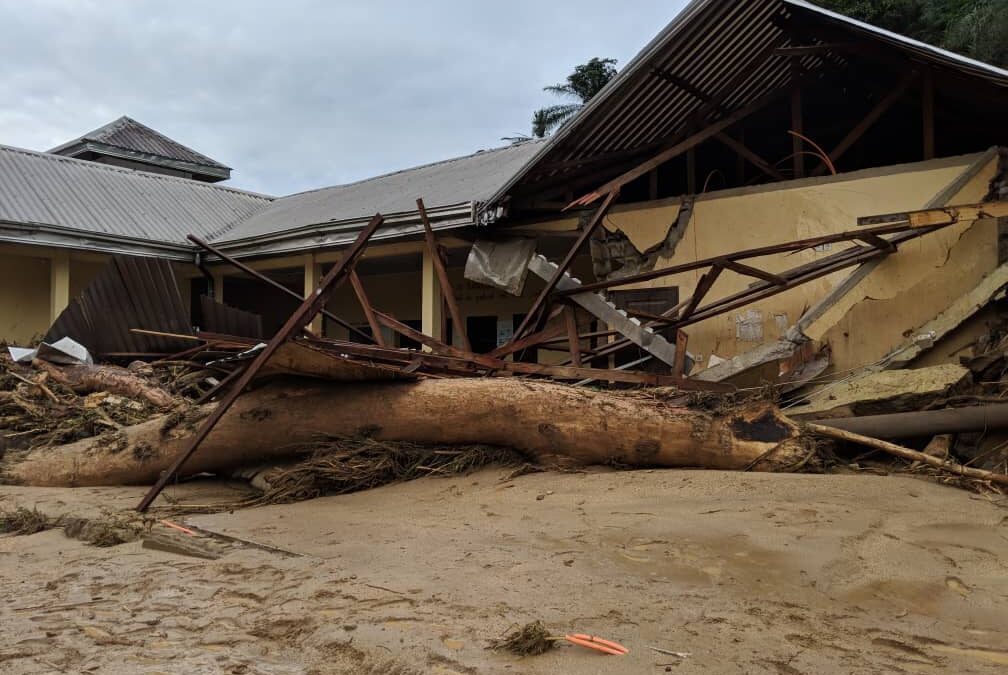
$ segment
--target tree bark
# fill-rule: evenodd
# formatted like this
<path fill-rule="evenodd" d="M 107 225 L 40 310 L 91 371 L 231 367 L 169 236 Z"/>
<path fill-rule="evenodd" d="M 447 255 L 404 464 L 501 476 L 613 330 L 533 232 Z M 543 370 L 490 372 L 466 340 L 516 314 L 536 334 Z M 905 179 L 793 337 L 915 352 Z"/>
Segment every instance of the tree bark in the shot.
<path fill-rule="evenodd" d="M 219 472 L 298 455 L 300 446 L 323 435 L 348 436 L 367 434 L 379 439 L 443 445 L 479 443 L 511 447 L 540 462 L 563 457 L 579 465 L 612 463 L 639 466 L 782 470 L 805 457 L 806 449 L 798 427 L 771 405 L 763 404 L 719 414 L 672 405 L 652 393 L 597 391 L 545 382 L 505 378 L 431 379 L 409 382 L 336 384 L 310 381 L 274 383 L 242 395 L 184 467 L 182 473 Z M 153 482 L 182 449 L 198 423 L 162 417 L 120 431 L 116 437 L 93 438 L 58 447 L 38 450 L 2 468 L 6 481 L 43 486 L 142 484 Z M 207 405 L 198 411 L 205 417 L 212 408 Z"/>
<path fill-rule="evenodd" d="M 51 379 L 72 389 L 78 393 L 88 393 L 102 391 L 135 399 L 142 399 L 160 408 L 168 408 L 174 404 L 175 400 L 169 392 L 153 386 L 128 370 L 120 367 L 100 365 L 58 366 L 39 359 L 32 361 L 33 366 L 47 374 Z"/>

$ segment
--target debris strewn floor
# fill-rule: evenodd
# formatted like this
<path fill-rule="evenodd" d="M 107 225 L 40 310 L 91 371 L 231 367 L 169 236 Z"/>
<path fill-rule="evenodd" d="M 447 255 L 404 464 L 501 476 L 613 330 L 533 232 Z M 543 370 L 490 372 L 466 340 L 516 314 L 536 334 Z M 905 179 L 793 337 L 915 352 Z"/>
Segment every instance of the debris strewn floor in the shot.
<path fill-rule="evenodd" d="M 464 477 L 430 478 L 349 495 L 212 515 L 174 516 L 175 521 L 300 554 L 295 556 L 235 545 L 215 560 L 142 548 L 141 541 L 97 549 L 50 530 L 27 536 L 0 536 L 0 619 L 6 638 L 0 649 L 0 671 L 8 673 L 387 673 L 749 673 L 1004 672 L 1008 659 L 1008 509 L 981 496 L 907 477 L 772 475 L 695 471 L 649 471 L 527 475 L 503 482 L 504 470 L 487 470 Z M 0 508 L 35 507 L 49 515 L 87 516 L 134 506 L 143 488 L 44 489 L 4 486 Z M 494 637 L 540 618 L 553 634 L 584 631 L 628 646 L 631 655 L 614 658 L 565 644 L 540 656 L 521 658 L 485 649 Z M 168 488 L 166 497 L 193 505 L 235 499 L 234 486 L 204 482 Z"/>

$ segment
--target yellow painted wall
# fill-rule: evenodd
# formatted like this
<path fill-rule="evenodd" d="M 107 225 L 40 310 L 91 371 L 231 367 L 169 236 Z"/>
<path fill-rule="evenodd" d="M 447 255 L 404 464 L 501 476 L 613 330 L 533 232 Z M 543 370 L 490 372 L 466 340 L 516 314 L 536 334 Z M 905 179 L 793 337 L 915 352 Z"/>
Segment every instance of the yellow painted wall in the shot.
<path fill-rule="evenodd" d="M 415 268 L 396 273 L 376 275 L 361 275 L 362 284 L 372 307 L 403 321 L 419 321 L 421 317 L 421 276 L 418 258 Z M 355 326 L 367 326 L 367 321 L 350 283 L 346 283 L 337 289 L 327 304 L 327 309 Z M 327 336 L 346 340 L 347 330 L 326 322 Z"/>
<path fill-rule="evenodd" d="M 0 339 L 12 344 L 23 346 L 29 345 L 31 340 L 42 335 L 50 325 L 49 260 L 42 257 L 32 257 L 21 255 L 11 255 L 0 250 Z"/>
<path fill-rule="evenodd" d="M 926 203 L 981 157 L 977 155 L 853 173 L 824 179 L 809 179 L 701 196 L 695 204 L 693 216 L 672 258 L 660 258 L 655 268 L 668 267 L 741 250 L 856 229 L 858 217 L 923 208 Z M 970 223 L 950 227 L 904 245 L 809 331 L 811 337 L 827 340 L 833 345 L 835 368 L 846 369 L 877 360 L 891 348 L 896 335 L 931 318 L 947 305 L 951 297 L 970 288 L 996 264 L 996 238 L 993 226 L 979 224 L 966 236 Z M 688 327 L 690 350 L 704 363 L 711 354 L 727 358 L 755 347 L 760 342 L 738 338 L 737 322 L 744 319 L 762 325 L 763 342 L 775 340 L 809 307 L 852 272 L 852 268 L 809 283 L 763 301 Z M 604 221 L 606 229 L 623 231 L 640 251 L 662 241 L 679 211 L 679 199 L 617 206 Z M 850 244 L 833 244 L 829 250 L 763 257 L 748 261 L 754 266 L 775 273 L 835 254 Z M 692 293 L 704 269 L 620 288 L 679 286 L 681 298 Z M 968 203 L 982 200 L 997 165 L 994 159 L 951 203 Z M 709 302 L 744 289 L 756 280 L 725 270 L 704 302 Z M 867 297 L 888 301 L 877 305 L 874 311 L 850 309 Z M 957 264 L 944 264 L 955 247 Z M 876 325 L 891 318 L 887 326 Z"/>
<path fill-rule="evenodd" d="M 19 344 L 26 344 L 45 333 L 54 319 L 50 314 L 50 256 L 66 254 L 66 250 L 49 247 L 9 244 L 0 244 L 0 339 Z M 110 255 L 86 251 L 69 251 L 69 299 L 74 300 L 95 279 L 110 259 Z M 184 307 L 188 308 L 191 271 L 196 269 L 191 265 L 177 263 L 173 265 L 178 281 Z"/>

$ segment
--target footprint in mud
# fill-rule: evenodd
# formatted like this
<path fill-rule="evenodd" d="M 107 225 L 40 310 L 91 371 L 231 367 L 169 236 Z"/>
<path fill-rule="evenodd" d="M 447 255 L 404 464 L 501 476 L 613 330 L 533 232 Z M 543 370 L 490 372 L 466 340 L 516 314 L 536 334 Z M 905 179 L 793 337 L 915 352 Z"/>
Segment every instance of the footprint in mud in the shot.
<path fill-rule="evenodd" d="M 972 590 L 960 579 L 954 576 L 950 576 L 945 579 L 946 586 L 951 590 L 965 597 L 971 594 Z"/>
<path fill-rule="evenodd" d="M 214 594 L 213 599 L 216 601 L 229 600 L 236 601 L 239 605 L 248 606 L 255 606 L 262 605 L 267 600 L 266 596 L 260 595 L 249 591 L 245 591 L 226 589 L 221 589 Z"/>
<path fill-rule="evenodd" d="M 898 640 L 887 638 L 876 638 L 872 640 L 872 644 L 877 646 L 884 647 L 901 652 L 903 656 L 901 660 L 908 660 L 915 663 L 935 664 L 935 659 L 919 648 Z"/>

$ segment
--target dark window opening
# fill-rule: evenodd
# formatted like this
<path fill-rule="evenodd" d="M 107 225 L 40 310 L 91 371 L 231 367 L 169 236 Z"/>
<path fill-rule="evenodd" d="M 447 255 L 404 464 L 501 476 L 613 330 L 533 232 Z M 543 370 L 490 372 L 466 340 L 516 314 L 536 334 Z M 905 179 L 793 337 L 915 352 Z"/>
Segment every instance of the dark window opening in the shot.
<path fill-rule="evenodd" d="M 659 315 L 679 304 L 679 290 L 677 286 L 666 287 L 612 291 L 609 298 L 617 307 L 626 311 L 632 316 L 634 311 L 638 311 L 653 315 Z"/>
<path fill-rule="evenodd" d="M 200 298 L 205 295 L 210 295 L 210 285 L 208 280 L 204 277 L 195 277 L 190 280 L 190 322 L 192 326 L 203 327 L 203 322 Z"/>
<path fill-rule="evenodd" d="M 538 363 L 538 349 L 533 347 L 521 350 L 513 355 L 513 360 L 519 362 L 534 363 Z M 517 330 L 527 315 L 523 313 L 521 314 L 514 314 L 512 318 L 512 330 Z"/>
<path fill-rule="evenodd" d="M 480 354 L 492 351 L 497 348 L 497 318 L 494 314 L 490 316 L 471 316 L 466 318 L 466 328 L 467 336 L 474 352 Z"/>
<path fill-rule="evenodd" d="M 416 350 L 420 350 L 422 346 L 420 342 L 417 341 L 400 334 L 397 334 L 397 347 Z M 421 320 L 404 320 L 402 323 L 419 332 L 422 330 L 422 324 Z"/>
<path fill-rule="evenodd" d="M 370 344 L 374 344 L 370 341 L 365 339 L 359 334 L 349 330 L 348 341 L 353 343 Z M 370 325 L 364 324 L 366 325 L 361 325 L 353 326 L 356 330 L 371 338 L 373 335 Z M 330 329 L 326 325 L 326 333 Z"/>

